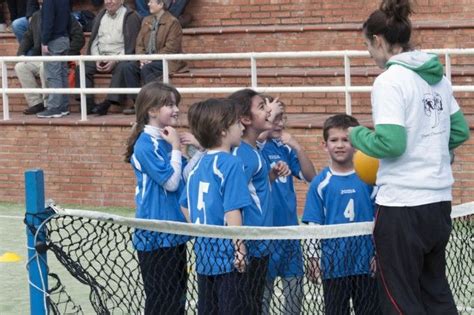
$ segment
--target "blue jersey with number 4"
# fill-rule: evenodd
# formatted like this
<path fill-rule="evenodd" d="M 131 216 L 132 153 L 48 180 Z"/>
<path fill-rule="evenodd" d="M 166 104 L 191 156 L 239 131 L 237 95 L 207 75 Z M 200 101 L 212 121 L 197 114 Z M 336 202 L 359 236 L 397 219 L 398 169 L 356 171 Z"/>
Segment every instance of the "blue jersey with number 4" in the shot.
<path fill-rule="evenodd" d="M 189 210 L 191 223 L 223 226 L 226 225 L 225 216 L 226 212 L 241 209 L 251 204 L 250 195 L 246 189 L 242 190 L 246 185 L 246 180 L 243 171 L 243 166 L 240 160 L 229 153 L 218 151 L 210 151 L 203 156 L 189 174 L 185 191 L 182 195 L 180 201 L 181 205 Z M 205 238 L 199 237 L 195 241 L 194 249 L 196 254 L 196 272 L 202 275 L 217 275 L 234 271 L 234 245 L 232 240 L 228 239 Z"/>
<path fill-rule="evenodd" d="M 333 172 L 328 166 L 317 176 L 312 181 L 308 191 L 302 221 L 307 223 L 312 222 L 323 225 L 373 221 L 374 215 L 374 188 L 361 180 L 354 171 L 342 174 Z M 374 254 L 371 235 L 353 237 L 329 239 L 322 241 L 321 271 L 324 279 L 334 278 L 352 275 L 365 274 L 370 274 L 370 262 Z"/>

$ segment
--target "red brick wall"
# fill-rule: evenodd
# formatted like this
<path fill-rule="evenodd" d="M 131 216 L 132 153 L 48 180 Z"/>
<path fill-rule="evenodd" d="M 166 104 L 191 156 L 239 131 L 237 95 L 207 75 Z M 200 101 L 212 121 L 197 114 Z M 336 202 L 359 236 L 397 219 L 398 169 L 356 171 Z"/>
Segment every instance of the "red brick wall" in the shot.
<path fill-rule="evenodd" d="M 378 7 L 380 0 L 329 1 L 321 0 L 224 0 L 220 1 L 206 0 L 194 0 L 188 6 L 186 11 L 194 15 L 195 21 L 192 26 L 196 26 L 260 25 L 283 24 L 308 24 L 331 23 L 360 23 L 366 19 L 370 13 Z M 474 0 L 459 1 L 445 0 L 417 0 L 414 8 L 416 13 L 413 17 L 417 20 L 435 19 L 441 21 L 462 19 L 469 20 L 474 18 Z"/>
<path fill-rule="evenodd" d="M 2 132 L 0 139 L 0 200 L 18 202 L 24 200 L 23 181 L 23 172 L 29 168 L 39 167 L 45 170 L 47 195 L 61 204 L 133 206 L 134 179 L 129 165 L 122 162 L 124 144 L 129 132 L 129 126 L 30 125 L 20 122 L 16 123 L 1 124 Z M 210 52 L 281 51 L 320 50 L 364 49 L 360 31 L 360 24 L 380 1 L 373 0 L 335 1 L 331 2 L 320 0 L 193 0 L 186 11 L 194 15 L 192 26 L 200 29 L 185 29 L 183 44 L 187 53 Z M 413 42 L 423 48 L 441 48 L 448 47 L 465 48 L 474 47 L 474 0 L 455 1 L 439 0 L 417 0 L 416 14 L 413 18 L 415 27 Z M 344 112 L 344 94 L 291 93 L 283 95 L 289 113 L 306 115 L 306 123 L 314 126 L 330 113 Z M 456 203 L 471 201 L 474 195 L 474 139 L 459 149 L 454 169 L 456 180 L 454 194 Z M 317 128 L 290 129 L 304 146 L 318 169 L 326 165 L 327 157 L 320 147 L 321 130 Z M 290 76 L 260 77 L 258 83 L 270 86 L 277 84 L 286 85 L 319 85 L 342 84 L 342 76 L 331 77 L 313 76 L 306 77 Z M 248 85 L 250 81 L 248 77 L 196 77 L 172 78 L 176 86 L 239 86 Z M 342 67 L 341 61 L 323 59 L 291 61 L 278 60 L 258 61 L 258 67 L 299 67 L 303 69 L 315 67 Z M 368 93 L 353 95 L 353 112 L 365 118 L 370 111 Z M 206 61 L 189 63 L 194 69 L 214 67 L 227 68 L 248 67 L 248 62 L 218 62 Z M 11 34 L 0 35 L 0 55 L 14 55 L 18 45 Z M 455 93 L 466 114 L 474 114 L 474 100 L 472 93 Z M 22 96 L 11 96 L 11 111 L 22 111 L 25 105 Z M 191 103 L 206 95 L 185 95 L 181 108 L 184 113 Z M 452 77 L 455 84 L 472 84 L 472 74 Z M 453 65 L 473 65 L 474 57 L 458 57 L 453 59 Z M 373 76 L 353 77 L 352 85 L 371 84 Z M 301 207 L 306 189 L 303 184 L 297 184 L 298 197 Z M 371 60 L 355 60 L 354 65 L 374 65 Z M 17 79 L 10 73 L 9 83 L 13 86 L 18 86 Z M 101 80 L 98 85 L 106 85 L 107 81 Z M 94 9 L 80 6 L 74 9 Z M 273 30 L 271 25 L 280 26 Z"/>
<path fill-rule="evenodd" d="M 58 204 L 75 204 L 84 206 L 122 206 L 133 207 L 135 179 L 130 166 L 123 162 L 124 145 L 130 130 L 130 126 L 65 126 L 41 125 L 3 125 L 0 140 L 0 201 L 22 202 L 24 198 L 24 171 L 31 168 L 41 168 L 45 171 L 46 197 L 54 199 Z M 453 194 L 455 203 L 472 201 L 474 194 L 474 136 L 470 141 L 458 149 L 454 169 L 456 181 Z M 293 128 L 289 130 L 303 146 L 318 170 L 327 165 L 327 156 L 321 146 L 322 137 L 320 129 L 297 129 Z M 298 183 L 296 187 L 298 194 L 298 201 L 300 208 L 304 205 L 305 195 L 307 188 L 306 184 Z"/>

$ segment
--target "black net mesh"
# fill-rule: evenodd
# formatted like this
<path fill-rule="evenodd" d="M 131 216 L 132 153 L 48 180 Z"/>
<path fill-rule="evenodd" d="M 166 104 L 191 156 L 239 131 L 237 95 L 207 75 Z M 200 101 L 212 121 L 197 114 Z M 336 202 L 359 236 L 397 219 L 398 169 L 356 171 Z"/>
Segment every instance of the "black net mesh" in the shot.
<path fill-rule="evenodd" d="M 285 239 L 236 241 L 231 239 L 176 235 L 136 229 L 116 222 L 68 215 L 54 215 L 46 223 L 46 247 L 51 258 L 51 252 L 60 263 L 56 267 L 66 268 L 69 277 L 82 285 L 80 290 L 68 290 L 51 266 L 49 271 L 51 286 L 49 298 L 50 308 L 55 314 L 77 314 L 88 313 L 87 307 L 98 314 L 212 314 L 322 314 L 327 313 L 342 314 L 348 309 L 357 314 L 379 314 L 378 297 L 373 267 L 373 247 L 370 235 L 322 239 Z M 472 311 L 474 282 L 473 275 L 473 214 L 455 219 L 447 253 L 448 278 L 460 313 L 468 314 Z M 87 301 L 80 305 L 75 301 L 80 299 L 79 295 L 87 295 Z"/>

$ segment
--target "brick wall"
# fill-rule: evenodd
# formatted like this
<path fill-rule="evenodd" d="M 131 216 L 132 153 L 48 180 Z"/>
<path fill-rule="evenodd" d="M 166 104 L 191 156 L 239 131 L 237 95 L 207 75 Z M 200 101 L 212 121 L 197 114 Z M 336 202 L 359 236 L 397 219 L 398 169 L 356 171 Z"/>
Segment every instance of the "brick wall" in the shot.
<path fill-rule="evenodd" d="M 38 167 L 45 170 L 47 195 L 60 203 L 105 206 L 133 206 L 134 179 L 130 166 L 122 162 L 122 155 L 130 127 L 126 124 L 83 126 L 76 124 L 57 126 L 45 123 L 40 125 L 17 122 L 1 123 L 2 133 L 0 140 L 0 201 L 22 202 L 24 198 L 23 173 L 26 169 Z M 184 30 L 183 47 L 187 53 L 210 52 L 279 51 L 365 49 L 360 32 L 361 23 L 379 2 L 374 0 L 334 1 L 312 0 L 193 0 L 187 9 L 194 17 L 193 28 Z M 413 43 L 423 48 L 443 48 L 448 47 L 465 48 L 474 47 L 474 0 L 453 1 L 441 0 L 418 0 L 415 9 Z M 317 126 L 329 113 L 344 112 L 344 95 L 340 93 L 289 93 L 282 96 L 290 114 L 306 116 L 305 124 L 290 129 L 305 148 L 319 170 L 327 164 L 327 156 L 321 148 L 321 130 L 317 127 L 305 128 L 309 125 Z M 471 136 L 470 142 L 459 149 L 454 169 L 456 180 L 454 195 L 456 203 L 471 201 L 474 195 L 474 141 Z M 343 83 L 343 76 L 316 76 L 280 75 L 259 77 L 259 84 L 270 86 L 278 85 L 331 85 Z M 177 76 L 171 80 L 176 86 L 247 86 L 250 81 L 248 76 L 216 76 Z M 335 67 L 340 69 L 342 62 L 328 59 L 291 61 L 281 60 L 258 61 L 258 67 L 268 68 L 297 67 L 303 70 L 313 68 Z M 367 121 L 370 110 L 369 93 L 353 95 L 353 112 Z M 249 67 L 247 61 L 203 62 L 190 62 L 192 69 Z M 0 34 L 0 55 L 14 55 L 18 45 L 11 34 Z M 474 115 L 474 100 L 472 93 L 455 93 L 465 113 Z M 22 111 L 25 105 L 22 95 L 11 96 L 10 109 L 14 112 Z M 472 71 L 453 76 L 453 84 L 472 84 Z M 184 114 L 190 104 L 209 95 L 185 95 L 181 109 Z M 353 85 L 370 85 L 374 78 L 373 74 L 365 76 L 355 76 L 352 81 Z M 452 65 L 468 66 L 474 64 L 474 57 L 455 57 Z M 297 183 L 298 199 L 301 207 L 307 187 Z M 358 66 L 374 65 L 369 59 L 355 59 L 352 63 Z M 8 83 L 15 88 L 19 84 L 11 70 Z M 107 86 L 107 78 L 98 80 L 98 86 Z M 76 5 L 75 9 L 96 9 L 90 6 Z"/>
<path fill-rule="evenodd" d="M 366 19 L 369 13 L 376 9 L 381 1 L 377 0 L 330 1 L 320 0 L 224 0 L 218 1 L 206 0 L 191 1 L 186 10 L 196 18 L 192 25 L 205 26 L 265 25 L 278 24 L 309 24 L 332 23 L 360 23 Z M 435 19 L 441 21 L 449 20 L 454 18 L 468 20 L 474 18 L 474 0 L 459 1 L 443 0 L 417 0 L 414 8 L 416 13 L 414 20 Z"/>
<path fill-rule="evenodd" d="M 42 168 L 45 172 L 45 188 L 47 198 L 52 198 L 59 204 L 75 204 L 85 206 L 120 206 L 133 207 L 135 179 L 131 167 L 122 160 L 126 140 L 130 130 L 130 126 L 69 126 L 8 124 L 2 126 L 2 137 L 0 137 L 0 201 L 24 202 L 24 171 L 31 168 Z M 457 150 L 456 162 L 453 167 L 456 180 L 453 194 L 455 203 L 471 201 L 474 194 L 474 136 L 470 141 Z M 321 146 L 322 137 L 320 128 L 306 128 L 298 129 L 289 129 L 303 146 L 318 170 L 327 165 L 327 156 Z M 299 182 L 296 186 L 300 210 L 304 203 L 307 185 Z"/>

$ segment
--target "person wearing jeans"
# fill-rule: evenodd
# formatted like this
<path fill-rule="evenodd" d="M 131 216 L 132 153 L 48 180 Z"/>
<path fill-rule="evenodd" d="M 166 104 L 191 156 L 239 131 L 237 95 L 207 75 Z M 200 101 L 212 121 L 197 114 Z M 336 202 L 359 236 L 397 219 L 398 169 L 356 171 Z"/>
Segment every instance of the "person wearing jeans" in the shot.
<path fill-rule="evenodd" d="M 70 6 L 68 1 L 58 0 L 44 0 L 41 13 L 41 19 L 42 51 L 43 55 L 59 56 L 68 54 L 70 46 L 68 27 L 70 22 Z M 45 62 L 44 69 L 47 85 L 48 88 L 59 89 L 68 87 L 67 70 L 67 62 L 53 61 Z M 50 94 L 48 100 L 48 106 L 46 110 L 36 115 L 41 118 L 58 118 L 69 114 L 68 107 L 68 94 Z"/>
<path fill-rule="evenodd" d="M 14 34 L 17 39 L 18 42 L 21 43 L 24 33 L 28 30 L 29 20 L 33 13 L 39 10 L 39 5 L 38 0 L 28 0 L 26 4 L 26 14 L 27 15 L 16 18 L 11 18 L 12 22 L 11 27 Z"/>
<path fill-rule="evenodd" d="M 30 55 L 33 56 L 42 56 L 41 37 L 41 11 L 39 10 L 33 14 L 30 20 L 28 28 L 24 35 L 17 52 L 18 56 Z M 46 82 L 44 76 L 43 62 L 35 61 L 20 61 L 15 66 L 15 71 L 21 84 L 22 88 L 38 88 L 37 78 L 41 78 L 41 87 L 46 88 Z M 70 17 L 69 32 L 70 44 L 69 55 L 80 55 L 80 51 L 85 43 L 84 35 L 81 26 L 72 14 Z M 45 110 L 47 106 L 47 96 L 40 93 L 26 93 L 25 96 L 28 106 L 23 112 L 26 115 L 36 114 Z"/>

